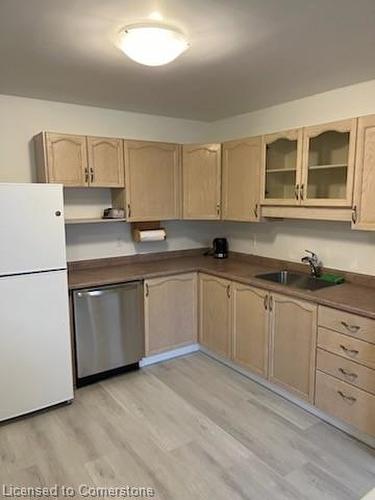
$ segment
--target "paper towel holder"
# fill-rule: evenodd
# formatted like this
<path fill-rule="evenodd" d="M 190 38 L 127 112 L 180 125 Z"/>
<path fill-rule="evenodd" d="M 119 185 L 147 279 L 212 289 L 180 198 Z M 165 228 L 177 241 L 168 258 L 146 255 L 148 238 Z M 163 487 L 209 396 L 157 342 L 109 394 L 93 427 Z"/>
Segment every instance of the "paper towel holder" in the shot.
<path fill-rule="evenodd" d="M 141 231 L 143 231 L 164 230 L 164 229 L 161 225 L 160 221 L 146 221 L 142 222 L 132 222 L 131 225 L 131 231 L 133 240 L 137 242 L 141 242 Z M 167 237 L 165 236 L 164 240 Z"/>

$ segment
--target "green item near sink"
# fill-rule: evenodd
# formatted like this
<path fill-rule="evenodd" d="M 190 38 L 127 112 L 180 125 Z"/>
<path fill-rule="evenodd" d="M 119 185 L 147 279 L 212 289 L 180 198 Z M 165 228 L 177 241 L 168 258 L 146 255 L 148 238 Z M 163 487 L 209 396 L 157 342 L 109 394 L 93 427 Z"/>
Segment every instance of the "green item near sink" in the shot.
<path fill-rule="evenodd" d="M 319 277 L 319 281 L 320 280 L 331 283 L 337 284 L 341 284 L 345 282 L 345 278 L 342 276 L 337 275 L 328 273 L 324 273 Z"/>

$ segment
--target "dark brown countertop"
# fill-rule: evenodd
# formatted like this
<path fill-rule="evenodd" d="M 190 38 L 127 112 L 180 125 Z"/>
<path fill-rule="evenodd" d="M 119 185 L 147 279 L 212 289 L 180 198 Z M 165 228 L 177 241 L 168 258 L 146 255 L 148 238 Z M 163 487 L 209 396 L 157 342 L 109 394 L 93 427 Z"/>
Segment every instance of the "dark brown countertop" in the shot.
<path fill-rule="evenodd" d="M 280 265 L 280 261 L 249 256 L 244 257 L 232 256 L 224 260 L 218 260 L 211 257 L 205 257 L 199 252 L 171 252 L 169 257 L 167 253 L 159 258 L 150 256 L 139 258 L 139 256 L 116 259 L 103 259 L 103 263 L 94 260 L 92 268 L 87 261 L 82 267 L 76 263 L 70 264 L 69 277 L 69 286 L 71 290 L 130 281 L 147 279 L 189 272 L 202 272 L 215 275 L 222 278 L 239 282 L 274 292 L 298 298 L 375 319 L 375 286 L 365 286 L 366 276 L 353 283 L 349 282 L 312 292 L 270 282 L 255 278 L 258 274 L 275 270 L 276 265 Z M 368 276 L 368 282 L 373 284 L 373 278 Z M 294 267 L 299 265 L 294 263 Z"/>

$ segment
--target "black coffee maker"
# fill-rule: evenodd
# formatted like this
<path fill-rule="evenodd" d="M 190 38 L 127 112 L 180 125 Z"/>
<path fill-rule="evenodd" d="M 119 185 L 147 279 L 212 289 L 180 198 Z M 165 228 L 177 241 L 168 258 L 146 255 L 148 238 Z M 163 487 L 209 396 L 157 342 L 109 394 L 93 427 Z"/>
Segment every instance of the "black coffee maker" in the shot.
<path fill-rule="evenodd" d="M 219 259 L 223 259 L 228 257 L 228 243 L 226 238 L 215 238 L 213 241 L 213 255 L 214 257 Z"/>

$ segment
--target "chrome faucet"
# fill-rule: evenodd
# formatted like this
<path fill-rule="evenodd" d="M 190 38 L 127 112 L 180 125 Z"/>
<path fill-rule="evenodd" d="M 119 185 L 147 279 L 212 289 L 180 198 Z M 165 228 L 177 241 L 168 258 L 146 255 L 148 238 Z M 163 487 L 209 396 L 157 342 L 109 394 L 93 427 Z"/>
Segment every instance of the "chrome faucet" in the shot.
<path fill-rule="evenodd" d="M 314 278 L 318 278 L 321 274 L 322 264 L 318 256 L 318 255 L 311 251 L 307 250 L 304 251 L 308 253 L 311 255 L 307 256 L 306 256 L 301 259 L 301 262 L 306 263 L 310 266 L 311 274 Z"/>

